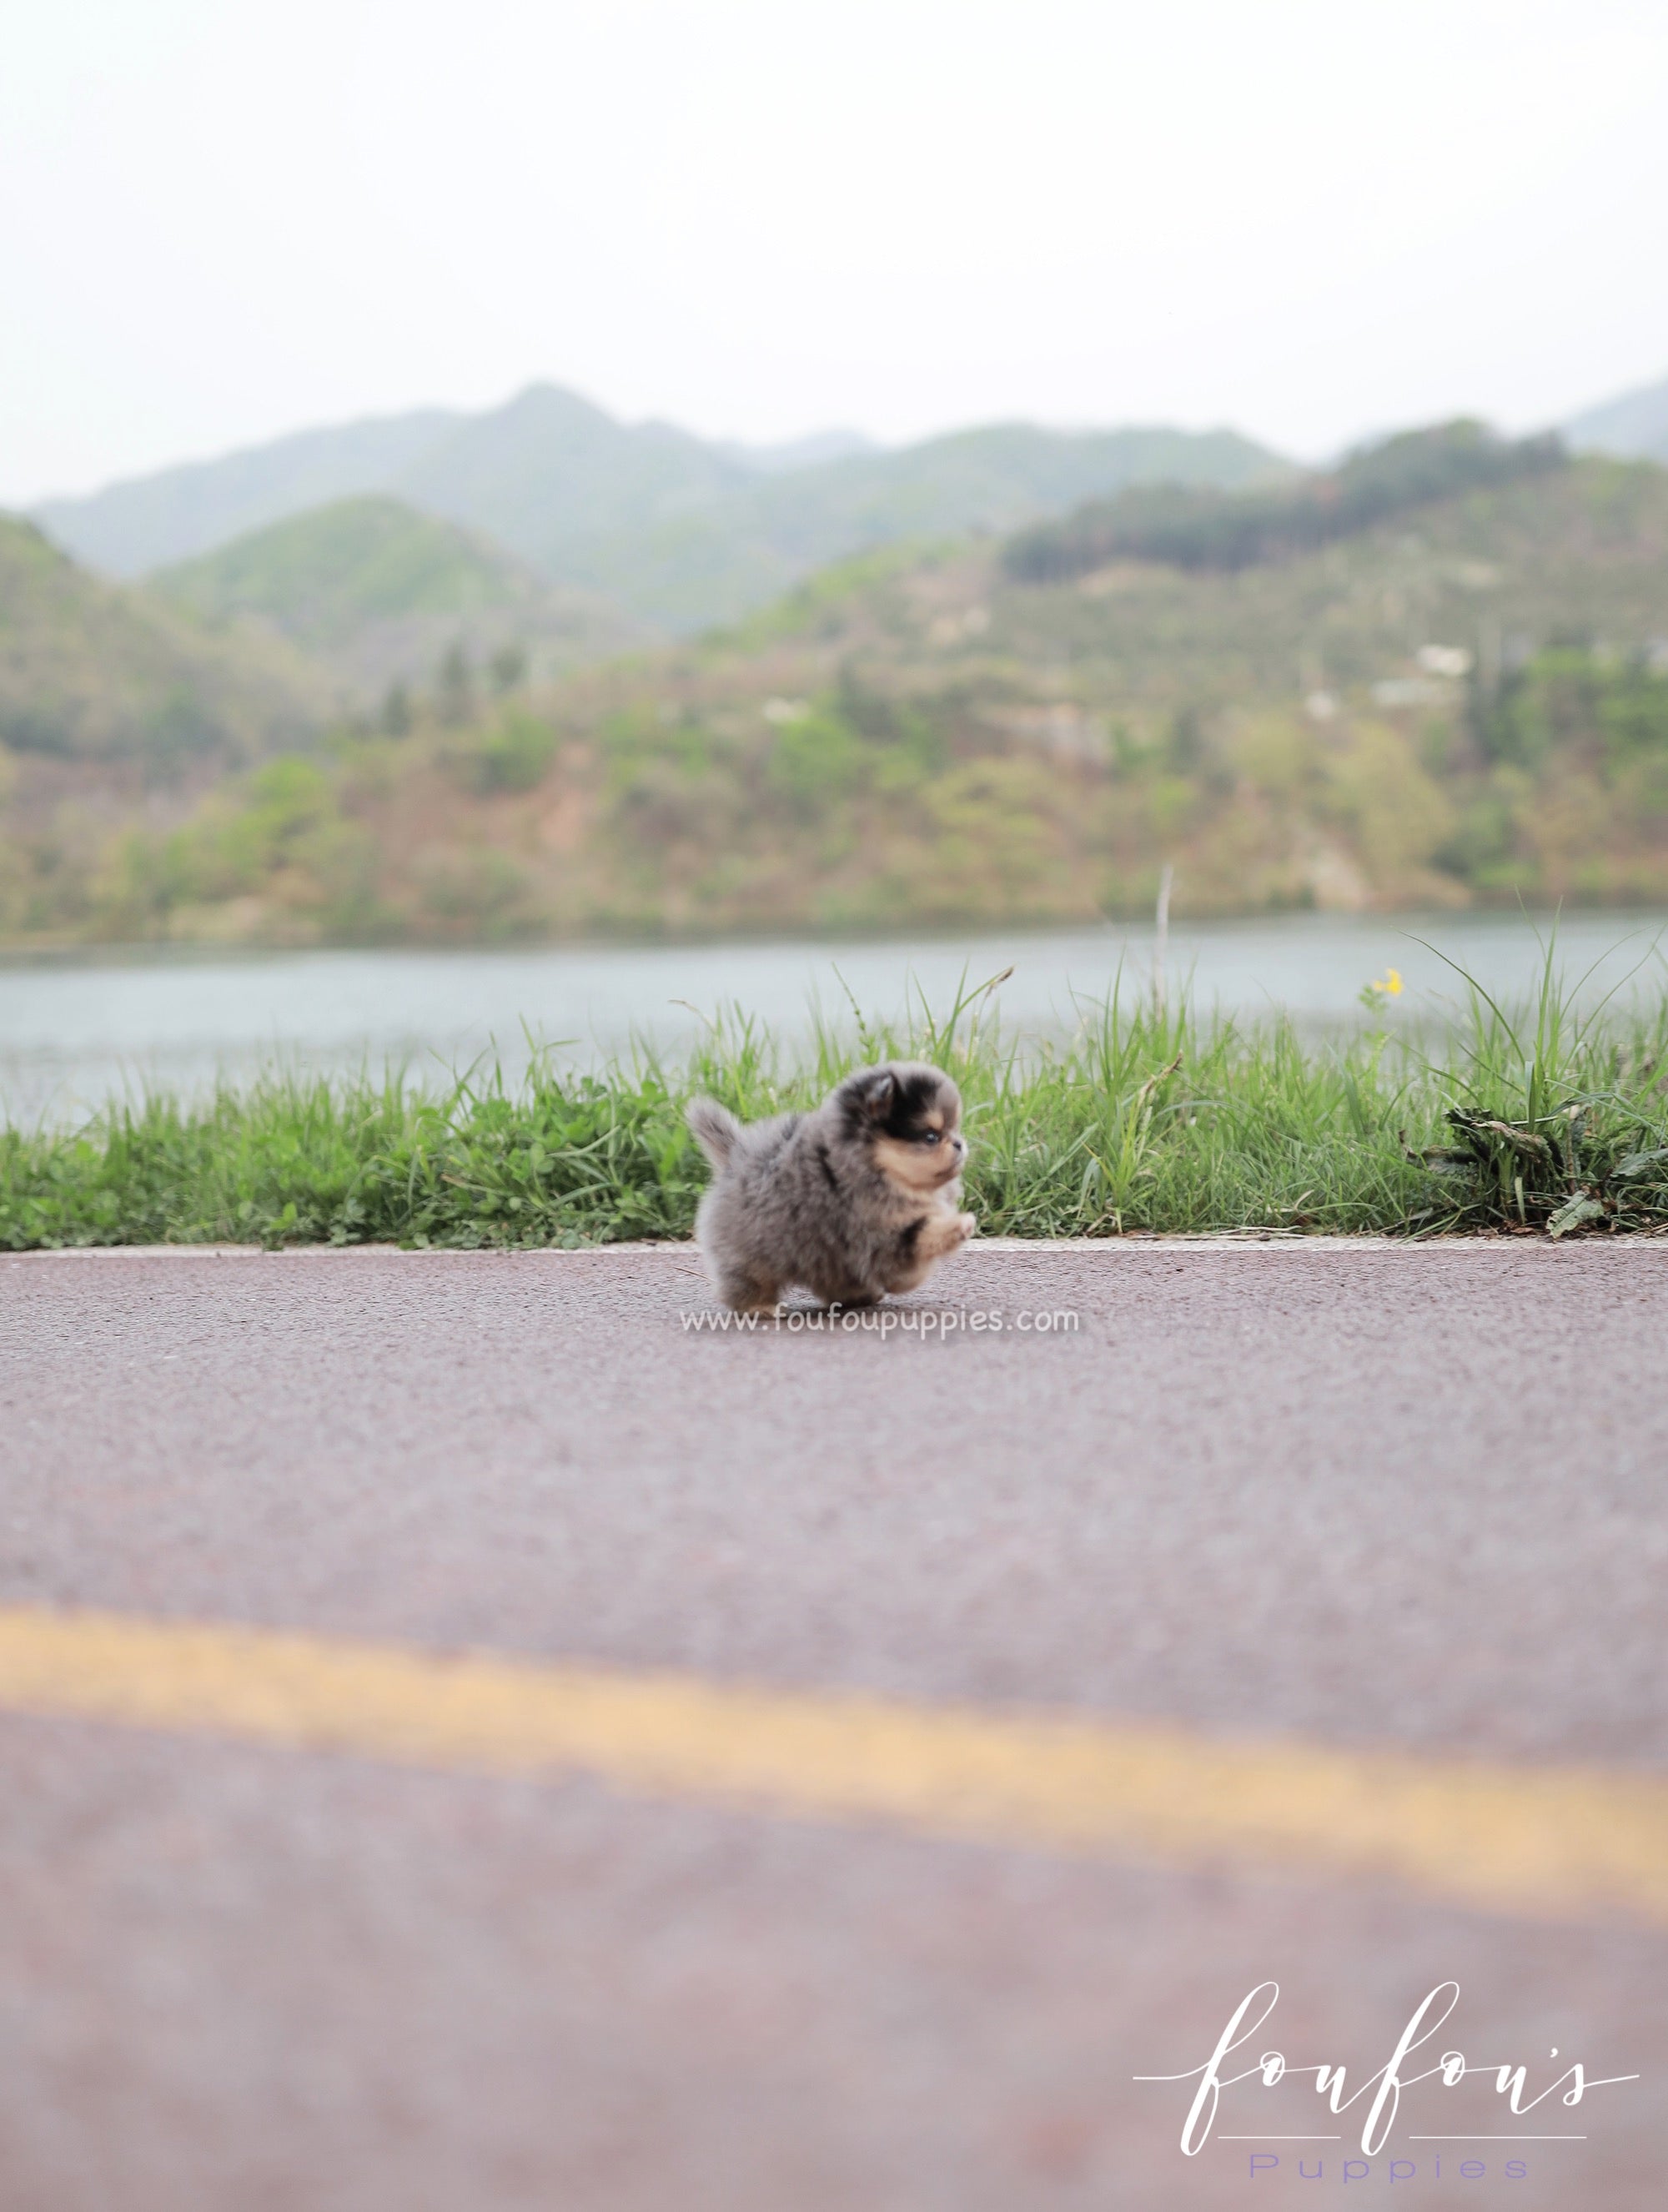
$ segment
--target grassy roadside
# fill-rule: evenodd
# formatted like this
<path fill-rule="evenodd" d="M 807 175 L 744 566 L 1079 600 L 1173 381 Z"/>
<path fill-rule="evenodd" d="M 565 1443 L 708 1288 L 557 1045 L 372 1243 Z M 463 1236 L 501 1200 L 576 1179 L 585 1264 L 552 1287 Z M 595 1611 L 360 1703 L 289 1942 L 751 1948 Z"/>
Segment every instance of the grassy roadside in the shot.
<path fill-rule="evenodd" d="M 1550 1231 L 1555 1236 L 1668 1229 L 1668 994 L 1643 1016 L 1577 1015 L 1549 955 L 1538 1000 L 1522 1010 L 1500 1007 L 1472 990 L 1467 1021 L 1432 1049 L 1378 1029 L 1314 1046 L 1279 1024 L 1249 1029 L 1125 999 L 1091 1011 L 1069 1044 L 1021 1055 L 994 1027 L 986 993 L 969 994 L 942 1021 L 925 1013 L 909 1034 L 885 1034 L 861 1023 L 794 1064 L 744 1018 L 719 1023 L 690 1065 L 673 1071 L 646 1057 L 592 1077 L 538 1066 L 517 1089 L 478 1069 L 442 1096 L 406 1085 L 277 1077 L 193 1107 L 165 1097 L 112 1107 L 75 1132 L 0 1130 L 0 1249 L 151 1243 L 353 1243 L 378 1241 L 449 1248 L 566 1244 L 687 1235 L 707 1173 L 681 1117 L 689 1093 L 707 1089 L 749 1117 L 814 1103 L 849 1066 L 894 1052 L 937 1060 L 962 1085 L 973 1145 L 968 1200 L 987 1233 L 1052 1237 L 1265 1228 L 1314 1232 Z"/>

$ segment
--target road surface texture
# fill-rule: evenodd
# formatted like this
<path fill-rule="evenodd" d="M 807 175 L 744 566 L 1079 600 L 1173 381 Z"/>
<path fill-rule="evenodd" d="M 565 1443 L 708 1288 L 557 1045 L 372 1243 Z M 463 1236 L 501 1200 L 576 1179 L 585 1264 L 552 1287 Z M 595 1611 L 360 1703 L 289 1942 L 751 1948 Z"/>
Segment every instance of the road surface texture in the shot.
<path fill-rule="evenodd" d="M 1373 1244 L 973 1248 L 909 1302 L 911 1328 L 691 1328 L 710 1301 L 689 1252 L 50 1255 L 0 1261 L 0 2208 L 11 2212 L 1073 2212 L 1381 2202 L 1639 2212 L 1668 2203 L 1668 1708 L 1662 1692 L 1668 1565 L 1668 1244 Z M 1333 2117 L 1311 2069 L 1374 2075 L 1428 1991 L 1450 1981 L 1459 2003 L 1402 2078 L 1447 2051 L 1529 2069 L 1523 2105 L 1568 2069 L 1641 2077 L 1513 2113 L 1489 2073 L 1406 2090 L 1387 2146 L 1362 2155 L 1368 2094 Z M 1135 2081 L 1201 2066 L 1240 1999 L 1270 1981 L 1279 2002 L 1224 2073 L 1277 2049 L 1310 2075 L 1227 2088 L 1190 2158 L 1180 2142 L 1196 2083 Z"/>

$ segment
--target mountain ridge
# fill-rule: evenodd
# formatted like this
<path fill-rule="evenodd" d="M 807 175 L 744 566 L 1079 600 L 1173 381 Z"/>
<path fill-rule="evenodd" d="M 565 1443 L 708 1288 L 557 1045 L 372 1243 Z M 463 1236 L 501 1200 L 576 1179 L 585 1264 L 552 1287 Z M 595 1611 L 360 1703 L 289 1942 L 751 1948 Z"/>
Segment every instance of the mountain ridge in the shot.
<path fill-rule="evenodd" d="M 1052 510 L 1160 475 L 1225 486 L 1283 477 L 1291 465 L 1232 430 L 1196 433 L 1153 427 L 1073 433 L 1017 423 L 980 426 L 897 448 L 852 447 L 855 433 L 828 433 L 774 448 L 715 444 L 665 422 L 623 423 L 579 395 L 543 383 L 478 416 L 434 410 L 294 434 L 266 445 L 114 485 L 86 499 L 43 501 L 33 519 L 86 566 L 130 577 L 177 565 L 312 507 L 378 493 L 492 538 L 555 583 L 608 594 L 635 619 L 676 635 L 730 620 L 766 602 L 817 565 L 901 537 L 1010 529 Z"/>
<path fill-rule="evenodd" d="M 1584 458 L 1505 472 L 1319 541 L 1277 531 L 1246 560 L 1141 557 L 1127 550 L 1036 577 L 990 536 L 890 549 L 824 570 L 735 628 L 571 672 L 550 685 L 433 683 L 399 725 L 339 724 L 322 741 L 246 768 L 223 751 L 194 780 L 26 749 L 0 758 L 0 928 L 19 943 L 155 938 L 238 943 L 481 942 L 560 937 L 1089 922 L 1097 914 L 1149 911 L 1166 865 L 1188 914 L 1503 903 L 1653 904 L 1668 897 L 1668 471 L 1648 463 Z"/>
<path fill-rule="evenodd" d="M 217 630 L 252 623 L 276 632 L 331 669 L 361 708 L 379 702 L 389 687 L 428 684 L 446 654 L 457 651 L 473 666 L 508 653 L 522 679 L 547 682 L 575 662 L 629 650 L 639 635 L 603 602 L 555 586 L 495 543 L 383 494 L 364 494 L 289 516 L 149 577 L 144 590 Z"/>
<path fill-rule="evenodd" d="M 209 758 L 237 763 L 307 741 L 332 709 L 330 689 L 320 671 L 278 639 L 220 639 L 142 590 L 88 575 L 26 520 L 0 514 L 0 748 L 14 755 L 82 763 L 136 759 L 167 770 Z"/>
<path fill-rule="evenodd" d="M 27 516 L 79 562 L 121 580 L 134 580 L 158 568 L 181 562 L 308 507 L 381 489 L 385 477 L 405 465 L 458 418 L 452 410 L 436 408 L 309 428 L 113 483 L 86 495 L 49 498 L 28 508 Z"/>
<path fill-rule="evenodd" d="M 1562 428 L 1567 441 L 1575 451 L 1602 453 L 1623 459 L 1644 459 L 1668 464 L 1668 377 L 1657 382 L 1632 389 L 1571 419 Z"/>

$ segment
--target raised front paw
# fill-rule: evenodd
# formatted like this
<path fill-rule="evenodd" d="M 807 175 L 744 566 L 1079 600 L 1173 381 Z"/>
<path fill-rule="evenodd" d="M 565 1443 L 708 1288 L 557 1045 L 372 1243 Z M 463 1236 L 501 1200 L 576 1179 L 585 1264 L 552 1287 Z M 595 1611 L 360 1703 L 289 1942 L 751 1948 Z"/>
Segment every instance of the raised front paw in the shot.
<path fill-rule="evenodd" d="M 964 1212 L 955 1215 L 954 1225 L 954 1243 L 958 1244 L 964 1243 L 976 1234 L 978 1225 L 975 1217 L 970 1212 Z"/>

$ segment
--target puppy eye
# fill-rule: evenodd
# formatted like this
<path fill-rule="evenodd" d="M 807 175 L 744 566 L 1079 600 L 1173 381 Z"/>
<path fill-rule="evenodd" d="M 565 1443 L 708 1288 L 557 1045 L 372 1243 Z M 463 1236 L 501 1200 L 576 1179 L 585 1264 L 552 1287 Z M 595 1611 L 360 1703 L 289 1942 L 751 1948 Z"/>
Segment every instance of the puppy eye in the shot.
<path fill-rule="evenodd" d="M 927 1130 L 918 1133 L 916 1141 L 919 1144 L 928 1147 L 936 1146 L 941 1140 L 941 1133 Z"/>

